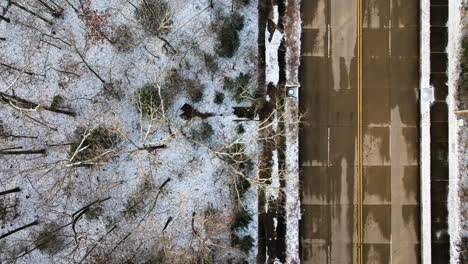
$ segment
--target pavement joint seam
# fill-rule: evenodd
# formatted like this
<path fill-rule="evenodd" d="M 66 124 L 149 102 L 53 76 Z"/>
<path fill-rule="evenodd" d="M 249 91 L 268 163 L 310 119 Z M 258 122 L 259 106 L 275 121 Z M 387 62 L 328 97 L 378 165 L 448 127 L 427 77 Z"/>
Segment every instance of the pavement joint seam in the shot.
<path fill-rule="evenodd" d="M 358 227 L 357 225 L 358 233 L 358 263 L 361 264 L 363 263 L 363 189 L 363 153 L 362 130 L 362 0 L 357 0 L 357 40 L 358 44 L 357 53 L 357 74 L 358 72 L 357 81 L 357 143 L 358 165 L 358 186 L 357 190 L 358 210 Z"/>

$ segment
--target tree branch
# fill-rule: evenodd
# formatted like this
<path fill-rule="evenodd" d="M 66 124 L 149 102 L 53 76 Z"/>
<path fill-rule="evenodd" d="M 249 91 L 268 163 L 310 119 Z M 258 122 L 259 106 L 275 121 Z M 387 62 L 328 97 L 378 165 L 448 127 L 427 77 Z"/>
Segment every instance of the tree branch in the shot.
<path fill-rule="evenodd" d="M 84 57 L 75 46 L 75 50 L 81 59 L 82 61 L 89 70 L 104 84 L 106 84 L 106 82 L 98 73 L 94 71 L 85 59 Z"/>
<path fill-rule="evenodd" d="M 1 192 L 0 191 L 0 196 L 12 193 L 20 192 L 22 190 L 18 187 L 11 189 Z"/>
<path fill-rule="evenodd" d="M 50 25 L 53 25 L 53 22 L 50 21 L 36 13 L 19 4 L 15 2 L 11 1 L 8 2 L 15 6 L 16 6 L 21 9 L 28 13 L 29 13 L 34 16 L 45 22 Z"/>
<path fill-rule="evenodd" d="M 23 155 L 40 154 L 45 154 L 46 152 L 46 150 L 44 149 L 39 149 L 37 150 L 31 150 L 13 151 L 0 151 L 0 155 Z"/>
<path fill-rule="evenodd" d="M 48 111 L 67 115 L 74 117 L 77 115 L 73 112 L 52 107 L 44 106 L 21 98 L 13 95 L 10 95 L 0 92 L 0 101 L 2 101 L 11 105 L 15 107 L 23 108 L 31 110 L 35 110 L 40 107 Z"/>
<path fill-rule="evenodd" d="M 6 233 L 0 236 L 0 240 L 9 236 L 15 233 L 30 227 L 33 226 L 37 225 L 40 223 L 37 221 L 38 220 L 34 221 L 28 224 L 13 230 Z"/>

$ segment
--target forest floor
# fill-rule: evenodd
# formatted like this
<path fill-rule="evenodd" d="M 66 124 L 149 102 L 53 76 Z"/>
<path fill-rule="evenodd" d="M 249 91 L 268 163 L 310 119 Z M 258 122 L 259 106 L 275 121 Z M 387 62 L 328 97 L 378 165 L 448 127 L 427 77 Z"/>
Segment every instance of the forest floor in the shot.
<path fill-rule="evenodd" d="M 257 86 L 257 52 L 258 19 L 257 0 L 177 0 L 173 1 L 157 0 L 0 0 L 0 263 L 253 263 L 256 255 L 257 235 L 257 189 L 278 188 L 259 178 L 259 151 L 262 140 L 275 140 L 276 134 L 269 133 L 267 138 L 259 138 L 267 124 L 256 119 L 255 110 L 266 97 Z"/>

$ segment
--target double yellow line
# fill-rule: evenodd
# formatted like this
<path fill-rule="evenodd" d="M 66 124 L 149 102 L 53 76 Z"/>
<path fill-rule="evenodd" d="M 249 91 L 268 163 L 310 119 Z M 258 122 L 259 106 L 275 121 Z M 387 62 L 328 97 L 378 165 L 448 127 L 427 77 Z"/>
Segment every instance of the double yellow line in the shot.
<path fill-rule="evenodd" d="M 358 161 L 357 174 L 358 178 L 357 191 L 357 197 L 358 203 L 357 207 L 358 215 L 357 223 L 358 249 L 358 263 L 361 264 L 363 263 L 363 194 L 363 146 L 362 117 L 362 70 L 362 25 L 363 21 L 362 0 L 357 0 L 357 151 Z"/>

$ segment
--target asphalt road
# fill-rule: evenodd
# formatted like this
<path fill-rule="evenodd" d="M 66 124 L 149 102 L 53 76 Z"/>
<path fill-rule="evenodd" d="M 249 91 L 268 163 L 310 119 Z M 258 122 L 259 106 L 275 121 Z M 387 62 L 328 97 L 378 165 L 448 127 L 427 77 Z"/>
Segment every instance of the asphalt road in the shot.
<path fill-rule="evenodd" d="M 301 224 L 301 263 L 420 263 L 419 200 L 419 106 L 418 102 L 419 76 L 419 0 L 302 0 L 303 34 L 301 73 L 302 89 L 301 103 L 305 116 L 305 123 L 300 135 L 303 218 Z"/>

